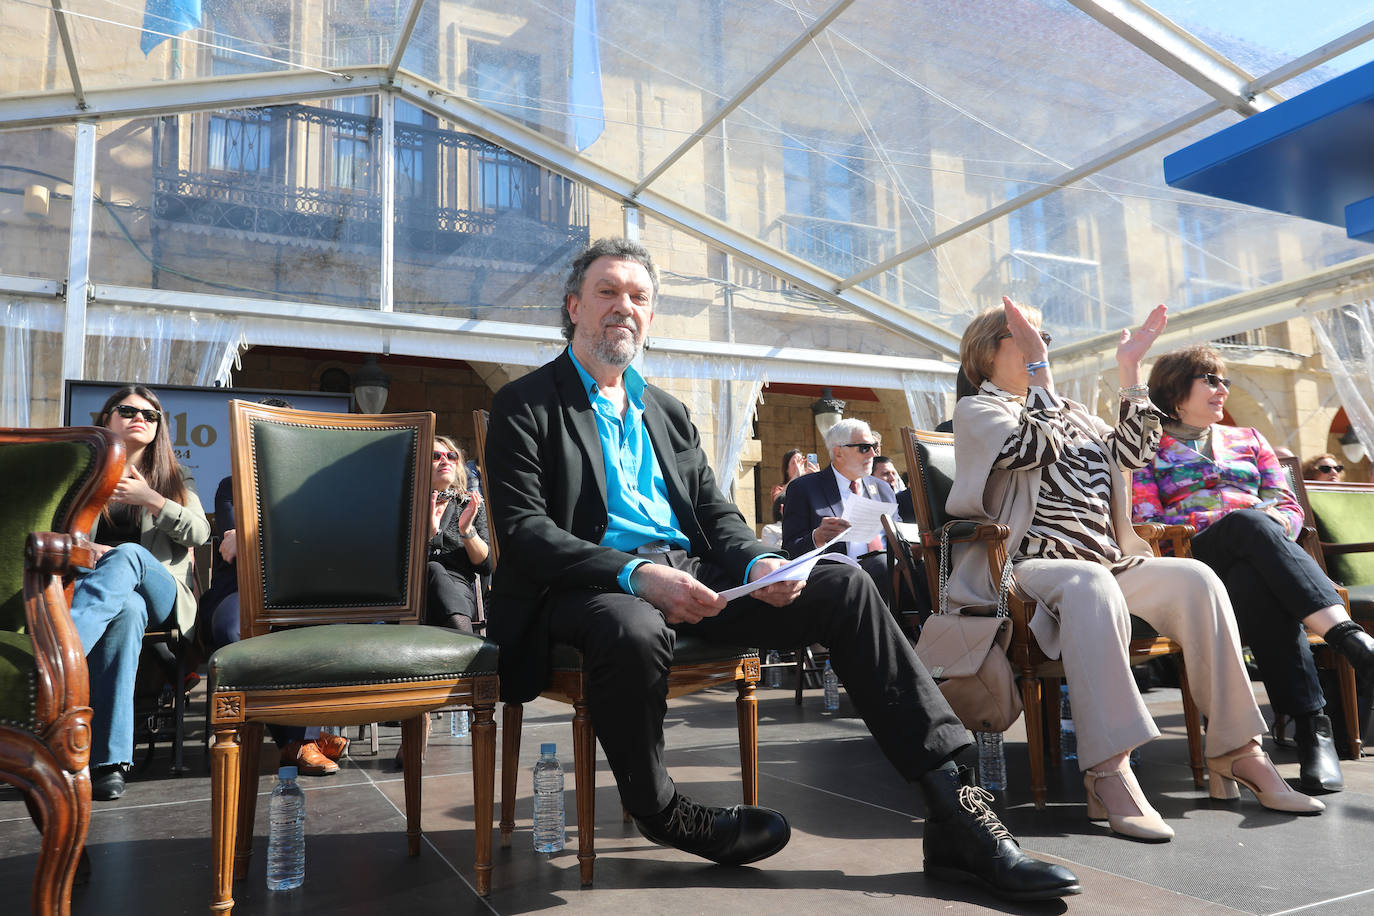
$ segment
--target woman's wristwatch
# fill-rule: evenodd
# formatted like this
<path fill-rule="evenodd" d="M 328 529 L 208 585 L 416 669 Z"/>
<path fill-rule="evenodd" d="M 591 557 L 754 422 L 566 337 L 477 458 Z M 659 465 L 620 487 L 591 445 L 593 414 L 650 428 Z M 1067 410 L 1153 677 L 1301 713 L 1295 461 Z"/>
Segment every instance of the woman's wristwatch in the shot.
<path fill-rule="evenodd" d="M 463 534 L 460 530 L 458 534 L 460 539 L 467 540 L 478 537 L 478 532 L 474 528 L 470 534 Z"/>

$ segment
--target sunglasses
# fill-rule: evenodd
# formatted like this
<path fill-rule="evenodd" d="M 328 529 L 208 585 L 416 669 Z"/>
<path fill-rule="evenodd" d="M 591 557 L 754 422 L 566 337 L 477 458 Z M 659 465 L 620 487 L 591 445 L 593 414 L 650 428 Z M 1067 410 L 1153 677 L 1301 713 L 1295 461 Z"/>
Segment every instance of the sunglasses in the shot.
<path fill-rule="evenodd" d="M 149 423 L 159 423 L 162 416 L 162 412 L 155 409 L 141 409 L 134 406 L 121 404 L 113 408 L 112 412 L 116 413 L 124 419 L 131 420 L 140 415 Z"/>
<path fill-rule="evenodd" d="M 843 443 L 841 447 L 857 449 L 862 454 L 868 454 L 877 450 L 878 446 L 877 443 Z"/>
<path fill-rule="evenodd" d="M 437 450 L 432 453 L 432 461 L 437 462 L 445 458 L 452 462 L 457 462 L 459 459 L 459 453 L 455 451 L 439 451 Z"/>
<path fill-rule="evenodd" d="M 1223 386 L 1229 390 L 1231 386 L 1231 379 L 1222 377 L 1214 373 L 1206 373 L 1192 378 L 1204 380 L 1213 391 Z"/>
<path fill-rule="evenodd" d="M 1042 340 L 1047 346 L 1051 344 L 1053 339 L 1052 335 L 1048 332 L 1040 331 L 1039 335 Z M 997 340 L 1010 339 L 1013 335 L 1010 333 L 1003 333 L 997 337 Z"/>
<path fill-rule="evenodd" d="M 1323 473 L 1340 472 L 1344 472 L 1345 466 L 1340 464 L 1334 465 L 1321 464 L 1316 466 L 1316 470 Z"/>

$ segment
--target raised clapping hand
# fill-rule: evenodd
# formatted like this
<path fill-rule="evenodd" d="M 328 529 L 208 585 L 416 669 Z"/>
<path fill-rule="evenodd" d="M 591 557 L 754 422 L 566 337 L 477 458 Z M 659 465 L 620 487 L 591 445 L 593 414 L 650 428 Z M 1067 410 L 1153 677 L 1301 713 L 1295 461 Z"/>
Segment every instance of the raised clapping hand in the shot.
<path fill-rule="evenodd" d="M 1022 354 L 1026 363 L 1031 363 L 1045 360 L 1048 354 L 1047 345 L 1040 335 L 1040 331 L 1033 326 L 1017 304 L 1007 296 L 1003 296 L 1002 301 L 1009 331 L 1014 342 Z"/>
<path fill-rule="evenodd" d="M 460 513 L 458 522 L 460 534 L 472 532 L 476 514 L 483 502 L 481 494 L 475 490 L 468 493 L 469 498 Z"/>
<path fill-rule="evenodd" d="M 1133 385 L 1137 383 L 1139 365 L 1146 353 L 1165 329 L 1167 322 L 1167 307 L 1161 303 L 1153 309 L 1139 328 L 1133 333 L 1128 329 L 1122 329 L 1116 353 L 1118 367 L 1129 367 L 1136 370 L 1137 380 L 1122 383 Z"/>
<path fill-rule="evenodd" d="M 705 618 L 717 615 L 726 606 L 726 600 L 685 572 L 668 566 L 646 563 L 636 568 L 631 577 L 631 583 L 636 594 L 658 609 L 669 624 L 696 623 Z"/>

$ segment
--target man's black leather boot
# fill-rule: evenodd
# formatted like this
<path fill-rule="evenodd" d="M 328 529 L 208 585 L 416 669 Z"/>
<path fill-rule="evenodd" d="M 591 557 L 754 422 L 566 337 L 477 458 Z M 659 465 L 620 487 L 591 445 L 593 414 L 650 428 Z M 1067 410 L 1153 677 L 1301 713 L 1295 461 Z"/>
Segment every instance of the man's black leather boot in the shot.
<path fill-rule="evenodd" d="M 1017 842 L 988 805 L 993 795 L 971 783 L 969 770 L 948 764 L 922 776 L 920 780 L 929 811 L 923 837 L 925 874 L 937 880 L 980 885 L 998 897 L 1017 901 L 1050 899 L 1081 893 L 1081 887 L 1076 876 L 1064 867 L 1035 859 L 1022 851 Z"/>
<path fill-rule="evenodd" d="M 668 807 L 657 815 L 634 818 L 639 830 L 648 839 L 658 844 L 679 849 L 724 865 L 740 865 L 764 859 L 781 850 L 790 841 L 790 825 L 779 812 L 756 806 L 714 807 L 701 805 L 677 793 Z"/>
<path fill-rule="evenodd" d="M 1295 738 L 1299 753 L 1300 769 L 1299 784 L 1303 792 L 1338 792 L 1343 790 L 1344 784 L 1333 739 L 1330 719 L 1324 714 L 1315 714 L 1294 717 L 1295 729 Z"/>

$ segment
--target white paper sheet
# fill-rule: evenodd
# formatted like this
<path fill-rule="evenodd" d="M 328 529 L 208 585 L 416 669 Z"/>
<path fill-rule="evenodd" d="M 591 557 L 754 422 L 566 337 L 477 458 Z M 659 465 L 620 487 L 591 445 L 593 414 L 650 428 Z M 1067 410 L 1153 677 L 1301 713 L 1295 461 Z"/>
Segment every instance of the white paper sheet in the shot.
<path fill-rule="evenodd" d="M 851 524 L 840 536 L 846 542 L 865 544 L 884 534 L 880 518 L 885 515 L 895 515 L 897 508 L 896 504 L 854 495 L 845 501 L 843 518 Z"/>
<path fill-rule="evenodd" d="M 854 559 L 842 553 L 823 554 L 824 550 L 840 539 L 842 534 L 821 546 L 783 565 L 769 574 L 747 584 L 719 592 L 728 601 L 779 581 L 805 580 L 816 563 L 821 560 L 841 562 L 859 568 L 859 563 Z"/>

